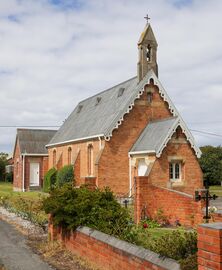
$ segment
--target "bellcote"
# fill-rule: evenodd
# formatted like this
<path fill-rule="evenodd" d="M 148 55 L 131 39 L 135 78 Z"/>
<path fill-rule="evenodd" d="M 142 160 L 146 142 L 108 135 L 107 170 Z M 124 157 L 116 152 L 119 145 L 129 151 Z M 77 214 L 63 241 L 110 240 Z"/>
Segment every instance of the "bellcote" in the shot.
<path fill-rule="evenodd" d="M 137 72 L 138 81 L 141 81 L 145 75 L 146 75 L 149 70 L 153 69 L 158 78 L 157 52 L 157 49 L 158 45 L 152 29 L 150 24 L 148 23 L 147 23 L 144 30 L 141 35 L 138 44 L 138 55 L 139 59 L 138 63 Z"/>

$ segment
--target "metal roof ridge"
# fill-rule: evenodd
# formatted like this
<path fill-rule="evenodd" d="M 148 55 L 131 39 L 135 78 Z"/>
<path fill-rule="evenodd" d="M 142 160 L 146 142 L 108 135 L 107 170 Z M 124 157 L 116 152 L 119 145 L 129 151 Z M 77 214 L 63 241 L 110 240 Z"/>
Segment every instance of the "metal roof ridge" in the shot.
<path fill-rule="evenodd" d="M 126 80 L 111 87 L 102 91 L 87 98 L 80 101 L 77 105 L 77 106 L 81 104 L 81 103 L 86 101 L 87 100 L 92 99 L 92 98 L 100 95 L 105 92 L 109 91 L 118 86 L 120 86 L 125 83 L 130 81 L 131 80 L 136 79 L 137 76 L 135 76 L 131 78 Z"/>

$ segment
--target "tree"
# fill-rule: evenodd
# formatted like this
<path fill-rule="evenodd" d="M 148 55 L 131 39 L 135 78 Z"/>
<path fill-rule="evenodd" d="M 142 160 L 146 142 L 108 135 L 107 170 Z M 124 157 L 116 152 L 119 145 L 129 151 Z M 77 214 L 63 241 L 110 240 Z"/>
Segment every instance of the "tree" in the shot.
<path fill-rule="evenodd" d="M 204 180 L 208 180 L 209 185 L 214 185 L 219 184 L 222 180 L 222 147 L 220 146 L 216 147 L 212 146 L 204 146 L 200 148 L 202 152 L 202 155 L 199 161 L 200 161 L 200 165 L 202 169 L 204 176 Z"/>
<path fill-rule="evenodd" d="M 0 152 L 0 181 L 3 181 L 5 178 L 5 167 L 7 164 L 7 160 L 8 154 L 6 153 Z"/>

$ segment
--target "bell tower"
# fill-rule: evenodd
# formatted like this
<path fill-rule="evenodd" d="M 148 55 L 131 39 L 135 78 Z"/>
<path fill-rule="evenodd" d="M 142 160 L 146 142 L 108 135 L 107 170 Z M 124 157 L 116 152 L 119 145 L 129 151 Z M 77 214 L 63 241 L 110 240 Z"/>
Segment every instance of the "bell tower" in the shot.
<path fill-rule="evenodd" d="M 153 70 L 158 77 L 157 53 L 157 49 L 158 45 L 152 29 L 150 23 L 148 22 L 149 18 L 148 15 L 144 18 L 147 19 L 147 23 L 144 30 L 141 35 L 138 44 L 138 53 L 139 59 L 137 69 L 137 75 L 139 83 L 142 80 L 149 70 L 153 69 Z"/>

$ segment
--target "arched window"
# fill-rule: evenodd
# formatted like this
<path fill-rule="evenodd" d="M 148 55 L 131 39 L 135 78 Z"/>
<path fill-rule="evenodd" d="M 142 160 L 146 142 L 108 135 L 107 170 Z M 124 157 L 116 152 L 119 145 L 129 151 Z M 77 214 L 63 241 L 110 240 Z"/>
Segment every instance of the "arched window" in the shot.
<path fill-rule="evenodd" d="M 91 143 L 89 146 L 88 144 L 88 175 L 93 175 L 93 147 Z"/>
<path fill-rule="evenodd" d="M 68 149 L 68 165 L 72 164 L 72 149 L 70 146 Z"/>
<path fill-rule="evenodd" d="M 146 49 L 146 53 L 147 61 L 150 62 L 151 60 L 151 46 L 149 43 Z"/>
<path fill-rule="evenodd" d="M 152 103 L 153 97 L 153 96 L 152 92 L 148 92 L 147 95 L 147 100 L 149 104 Z"/>
<path fill-rule="evenodd" d="M 53 167 L 56 167 L 56 150 L 53 150 Z"/>

